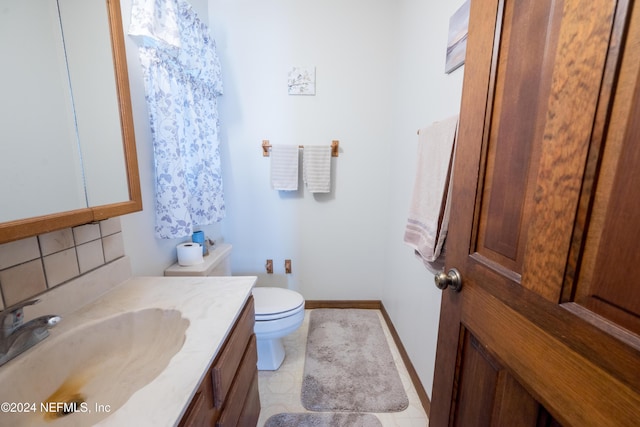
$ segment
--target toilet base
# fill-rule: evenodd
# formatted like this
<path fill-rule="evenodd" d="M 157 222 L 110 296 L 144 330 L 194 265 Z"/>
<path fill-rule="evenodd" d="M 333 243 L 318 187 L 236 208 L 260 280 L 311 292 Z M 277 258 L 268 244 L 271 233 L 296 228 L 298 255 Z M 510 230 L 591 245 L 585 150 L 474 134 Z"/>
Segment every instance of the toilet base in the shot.
<path fill-rule="evenodd" d="M 281 365 L 285 356 L 285 352 L 283 342 L 281 338 L 267 339 L 261 339 L 257 338 L 257 345 L 258 361 L 257 366 L 258 370 L 277 370 Z"/>

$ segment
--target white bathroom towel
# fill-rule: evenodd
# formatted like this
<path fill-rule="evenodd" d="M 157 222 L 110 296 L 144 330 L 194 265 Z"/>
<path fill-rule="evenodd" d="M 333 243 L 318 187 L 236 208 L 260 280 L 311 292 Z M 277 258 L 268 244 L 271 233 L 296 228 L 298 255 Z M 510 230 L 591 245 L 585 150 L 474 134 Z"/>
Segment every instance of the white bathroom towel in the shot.
<path fill-rule="evenodd" d="M 458 120 L 458 116 L 454 116 L 439 122 L 435 122 L 431 126 L 419 130 L 417 158 L 417 169 L 412 198 L 404 237 L 404 241 L 411 247 L 429 270 L 433 272 L 443 268 L 442 259 L 438 259 L 443 252 L 443 247 L 447 234 L 450 209 L 451 182 L 453 161 Z"/>
<path fill-rule="evenodd" d="M 312 193 L 329 193 L 331 188 L 331 146 L 323 146 L 305 145 L 303 152 L 303 171 L 304 181 L 308 190 Z"/>
<path fill-rule="evenodd" d="M 271 162 L 271 185 L 274 190 L 295 191 L 298 189 L 299 153 L 299 147 L 296 145 L 273 145 L 270 152 Z"/>

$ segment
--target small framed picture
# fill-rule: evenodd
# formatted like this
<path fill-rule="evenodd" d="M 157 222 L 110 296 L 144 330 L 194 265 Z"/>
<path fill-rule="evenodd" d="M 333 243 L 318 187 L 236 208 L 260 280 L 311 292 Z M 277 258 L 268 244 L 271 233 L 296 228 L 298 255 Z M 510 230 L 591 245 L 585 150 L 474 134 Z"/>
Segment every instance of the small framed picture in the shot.
<path fill-rule="evenodd" d="M 468 30 L 470 7 L 469 0 L 466 0 L 464 4 L 450 17 L 447 48 L 446 56 L 445 71 L 448 74 L 452 72 L 464 64 L 465 60 Z"/>
<path fill-rule="evenodd" d="M 314 66 L 294 66 L 289 70 L 288 77 L 288 95 L 315 95 L 316 74 Z"/>

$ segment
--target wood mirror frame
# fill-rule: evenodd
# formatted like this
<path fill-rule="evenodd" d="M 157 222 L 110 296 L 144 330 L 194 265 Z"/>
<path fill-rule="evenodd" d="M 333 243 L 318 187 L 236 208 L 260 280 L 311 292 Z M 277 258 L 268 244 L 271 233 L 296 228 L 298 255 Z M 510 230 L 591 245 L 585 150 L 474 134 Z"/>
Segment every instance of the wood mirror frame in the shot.
<path fill-rule="evenodd" d="M 142 210 L 142 204 L 132 112 L 121 12 L 119 0 L 105 0 L 108 8 L 109 24 L 119 110 L 129 193 L 129 200 L 116 203 L 91 207 L 0 223 L 0 244 L 61 229 L 84 224 Z"/>

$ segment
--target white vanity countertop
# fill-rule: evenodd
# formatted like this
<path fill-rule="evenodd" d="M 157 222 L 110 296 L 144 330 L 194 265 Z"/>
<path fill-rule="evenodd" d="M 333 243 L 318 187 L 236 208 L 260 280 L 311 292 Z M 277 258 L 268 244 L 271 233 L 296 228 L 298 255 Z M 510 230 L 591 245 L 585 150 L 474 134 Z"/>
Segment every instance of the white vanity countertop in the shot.
<path fill-rule="evenodd" d="M 211 363 L 217 355 L 249 296 L 256 281 L 254 277 L 137 277 L 129 280 L 83 311 L 98 316 L 104 311 L 122 312 L 147 308 L 178 309 L 190 323 L 183 346 L 171 360 L 165 370 L 151 382 L 131 396 L 129 400 L 114 413 L 97 425 L 104 426 L 134 425 L 139 426 L 175 426 L 180 420 Z"/>
<path fill-rule="evenodd" d="M 51 336 L 44 341 L 52 340 L 79 325 L 89 324 L 98 320 L 150 308 L 180 311 L 182 317 L 189 321 L 183 346 L 171 359 L 166 368 L 150 382 L 138 390 L 122 405 L 96 424 L 100 426 L 174 426 L 179 422 L 212 361 L 217 355 L 251 293 L 257 277 L 135 277 L 126 280 L 95 300 L 72 312 L 54 314 L 63 314 L 62 322 L 50 330 Z M 68 425 L 72 418 L 76 418 L 72 423 L 80 422 L 83 414 L 77 413 L 48 423 L 49 426 Z M 109 406 L 110 402 L 97 402 Z M 38 351 L 38 346 L 29 351 Z M 44 301 L 38 306 L 47 305 Z"/>

